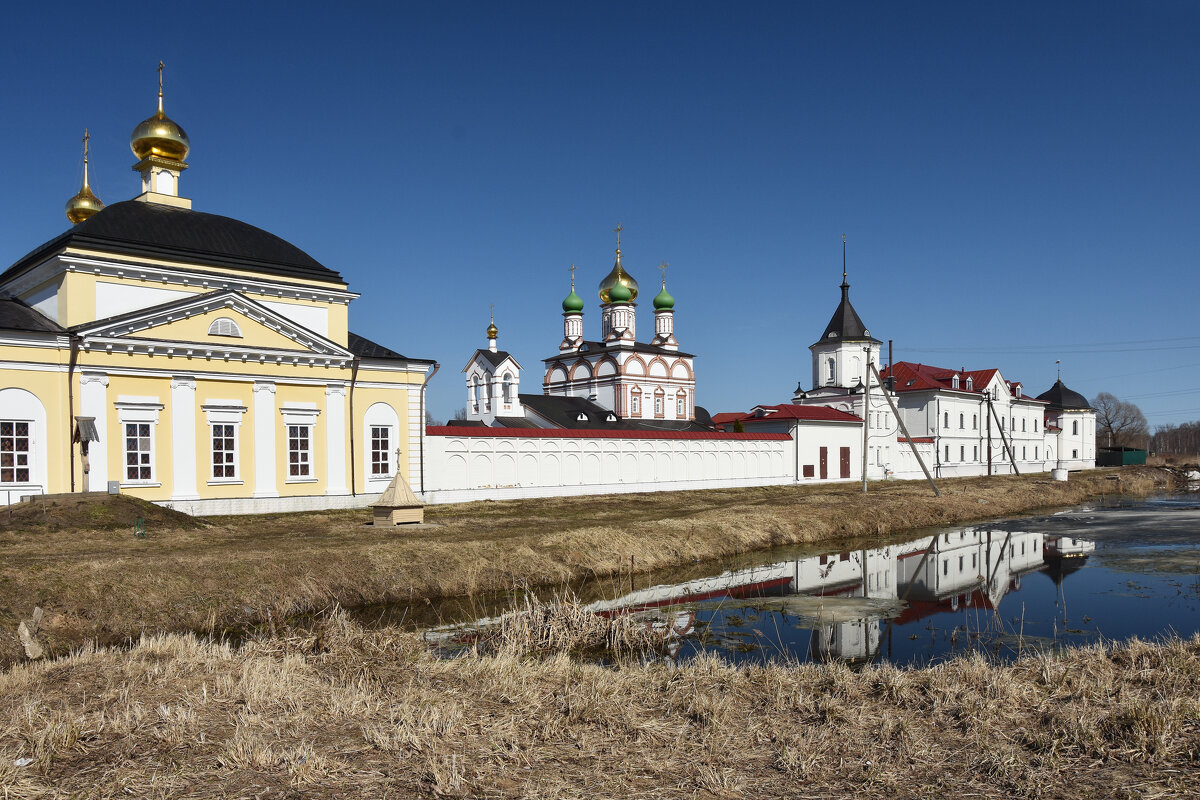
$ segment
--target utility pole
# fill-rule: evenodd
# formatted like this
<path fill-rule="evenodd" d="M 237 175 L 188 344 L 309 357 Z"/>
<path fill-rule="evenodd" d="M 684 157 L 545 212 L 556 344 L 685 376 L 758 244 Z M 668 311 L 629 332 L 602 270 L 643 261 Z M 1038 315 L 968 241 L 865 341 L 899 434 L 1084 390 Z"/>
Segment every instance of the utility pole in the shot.
<path fill-rule="evenodd" d="M 883 396 L 897 420 L 900 429 L 909 445 L 912 452 L 922 469 L 935 495 L 940 497 L 940 492 L 917 448 L 898 409 L 893 401 L 890 393 L 884 389 Z M 876 377 L 882 384 L 882 380 L 877 370 L 873 369 Z"/>
<path fill-rule="evenodd" d="M 867 475 L 869 440 L 869 415 L 870 383 L 873 366 L 871 358 L 871 347 L 869 343 L 864 349 L 867 359 L 864 386 L 863 442 L 862 465 L 862 492 L 867 493 Z"/>

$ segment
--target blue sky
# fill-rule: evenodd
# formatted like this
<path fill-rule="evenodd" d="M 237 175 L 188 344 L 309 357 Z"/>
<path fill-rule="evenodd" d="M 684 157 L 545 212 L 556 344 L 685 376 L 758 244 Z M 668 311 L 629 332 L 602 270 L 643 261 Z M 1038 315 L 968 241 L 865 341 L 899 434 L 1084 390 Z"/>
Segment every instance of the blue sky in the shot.
<path fill-rule="evenodd" d="M 62 206 L 78 187 L 81 128 L 92 129 L 92 187 L 109 204 L 138 194 L 128 133 L 154 109 L 158 59 L 166 61 L 166 110 L 190 135 L 193 149 L 180 188 L 197 209 L 243 219 L 288 239 L 341 273 L 362 297 L 351 306 L 351 329 L 407 354 L 442 362 L 430 390 L 430 409 L 441 420 L 465 403 L 460 370 L 482 339 L 493 302 L 502 344 L 526 367 L 522 390 L 540 392 L 541 359 L 557 352 L 570 263 L 576 263 L 588 336 L 599 333 L 596 285 L 612 266 L 615 224 L 623 223 L 624 264 L 648 292 L 638 311 L 643 340 L 649 337 L 656 265 L 666 259 L 680 345 L 697 356 L 697 401 L 714 413 L 785 401 L 812 377 L 808 350 L 838 303 L 842 233 L 847 235 L 853 302 L 875 336 L 895 341 L 896 359 L 975 369 L 995 366 L 1036 394 L 1052 385 L 1059 357 L 1067 385 L 1091 397 L 1104 390 L 1139 404 L 1153 425 L 1200 419 L 1200 332 L 1195 312 L 1200 286 L 1200 61 L 1200 4 L 1192 3 L 436 3 L 203 3 L 157 15 L 146 4 L 26 5 L 7 12 L 0 125 L 0 260 L 7 264 L 67 228 Z"/>

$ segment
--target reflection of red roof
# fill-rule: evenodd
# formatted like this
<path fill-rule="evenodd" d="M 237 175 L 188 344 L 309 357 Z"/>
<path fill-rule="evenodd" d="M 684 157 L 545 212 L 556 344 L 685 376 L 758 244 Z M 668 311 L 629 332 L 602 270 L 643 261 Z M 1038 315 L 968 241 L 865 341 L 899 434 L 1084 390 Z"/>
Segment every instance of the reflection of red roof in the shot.
<path fill-rule="evenodd" d="M 900 625 L 926 618 L 935 614 L 952 611 L 952 597 L 947 597 L 934 601 L 916 601 L 910 600 L 899 616 L 895 618 L 895 624 Z M 970 607 L 991 610 L 995 607 L 986 593 L 978 589 L 969 593 L 970 601 Z M 960 610 L 965 606 L 965 602 L 960 602 Z"/>
<path fill-rule="evenodd" d="M 676 431 L 584 429 L 495 428 L 467 426 L 427 426 L 426 433 L 431 436 L 447 436 L 509 438 L 574 438 L 690 440 L 747 441 L 790 440 L 790 435 L 783 433 L 728 433 L 701 431 Z"/>
<path fill-rule="evenodd" d="M 785 419 L 803 421 L 828 422 L 840 422 L 861 424 L 861 418 L 838 409 L 815 405 L 804 405 L 783 404 L 779 405 L 757 405 L 752 412 L 732 416 L 720 421 L 727 424 L 740 419 L 744 424 Z M 718 414 L 713 421 L 730 416 L 725 414 Z"/>
<path fill-rule="evenodd" d="M 930 444 L 934 443 L 934 437 L 920 437 L 906 438 L 902 436 L 897 438 L 898 443 L 906 443 L 910 442 L 915 443 L 926 443 Z"/>

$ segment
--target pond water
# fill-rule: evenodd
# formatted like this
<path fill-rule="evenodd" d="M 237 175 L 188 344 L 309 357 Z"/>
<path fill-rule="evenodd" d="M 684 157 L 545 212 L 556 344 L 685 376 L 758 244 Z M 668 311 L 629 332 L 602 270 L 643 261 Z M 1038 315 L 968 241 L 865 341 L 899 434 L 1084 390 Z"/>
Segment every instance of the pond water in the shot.
<path fill-rule="evenodd" d="M 856 663 L 887 660 L 902 665 L 923 665 L 974 649 L 1004 661 L 1029 650 L 1132 637 L 1189 636 L 1200 628 L 1200 496 L 1189 494 L 1080 507 L 1056 513 L 925 532 L 883 542 L 864 542 L 846 550 L 782 549 L 762 552 L 719 566 L 706 565 L 662 575 L 598 582 L 569 588 L 597 614 L 631 613 L 669 633 L 664 659 L 681 660 L 712 649 L 734 662 L 841 660 Z M 451 649 L 516 599 L 508 596 L 389 611 L 382 621 L 399 617 L 424 629 L 429 640 Z M 538 592 L 545 599 L 553 590 Z"/>

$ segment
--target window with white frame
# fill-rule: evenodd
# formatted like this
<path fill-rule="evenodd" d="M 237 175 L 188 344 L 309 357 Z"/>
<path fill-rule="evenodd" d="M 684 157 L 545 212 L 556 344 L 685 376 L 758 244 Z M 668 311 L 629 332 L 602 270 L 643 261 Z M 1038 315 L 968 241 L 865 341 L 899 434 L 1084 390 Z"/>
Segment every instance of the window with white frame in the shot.
<path fill-rule="evenodd" d="M 239 432 L 243 416 L 249 409 L 238 400 L 206 400 L 200 408 L 205 412 L 210 431 L 210 463 L 208 477 L 208 484 L 241 483 L 240 472 L 240 463 Z"/>
<path fill-rule="evenodd" d="M 296 424 L 287 426 L 288 468 L 288 479 L 300 479 L 312 477 L 312 425 Z"/>
<path fill-rule="evenodd" d="M 127 396 L 121 395 L 115 403 L 122 432 L 124 461 L 121 475 L 123 483 L 144 485 L 156 483 L 156 433 L 159 413 L 163 406 L 156 397 Z"/>
<path fill-rule="evenodd" d="M 630 401 L 630 412 L 632 416 L 640 416 L 640 390 L 635 389 L 631 392 Z"/>
<path fill-rule="evenodd" d="M 683 418 L 686 414 L 686 396 L 682 393 L 678 393 L 676 400 L 676 418 Z"/>
<path fill-rule="evenodd" d="M 0 483 L 7 484 L 30 483 L 31 425 L 29 421 L 7 420 L 0 420 Z"/>
<path fill-rule="evenodd" d="M 1078 421 L 1072 421 L 1072 435 L 1078 435 L 1079 430 L 1078 429 Z"/>
<path fill-rule="evenodd" d="M 656 416 L 662 416 L 664 412 L 663 410 L 664 406 L 664 399 L 662 395 L 657 395 L 654 399 L 654 411 Z"/>
<path fill-rule="evenodd" d="M 387 426 L 371 426 L 370 431 L 371 463 L 371 476 L 376 477 L 391 475 L 391 428 Z"/>
<path fill-rule="evenodd" d="M 126 482 L 150 482 L 154 480 L 154 455 L 153 424 L 146 422 L 130 422 L 124 424 L 125 444 L 125 466 L 124 477 Z"/>
<path fill-rule="evenodd" d="M 505 373 L 503 380 L 503 402 L 507 405 L 512 403 L 512 375 L 509 373 Z"/>
<path fill-rule="evenodd" d="M 220 423 L 211 425 L 212 458 L 211 475 L 212 479 L 237 479 L 237 430 L 238 426 L 231 423 Z"/>
<path fill-rule="evenodd" d="M 286 448 L 286 472 L 284 478 L 285 482 L 313 482 L 317 480 L 315 471 L 314 436 L 316 418 L 320 413 L 315 403 L 302 404 L 292 403 L 283 406 L 280 410 L 283 417 Z"/>
<path fill-rule="evenodd" d="M 836 376 L 836 363 L 835 358 L 831 357 L 827 359 L 827 375 L 826 384 L 831 385 L 835 384 Z"/>
<path fill-rule="evenodd" d="M 944 428 L 949 429 L 950 427 L 950 416 L 947 410 L 944 414 Z"/>
<path fill-rule="evenodd" d="M 965 414 L 960 413 L 959 425 L 960 429 L 965 429 Z"/>
<path fill-rule="evenodd" d="M 977 420 L 978 415 L 974 413 L 972 418 L 973 422 L 972 429 L 978 429 L 978 418 Z"/>

